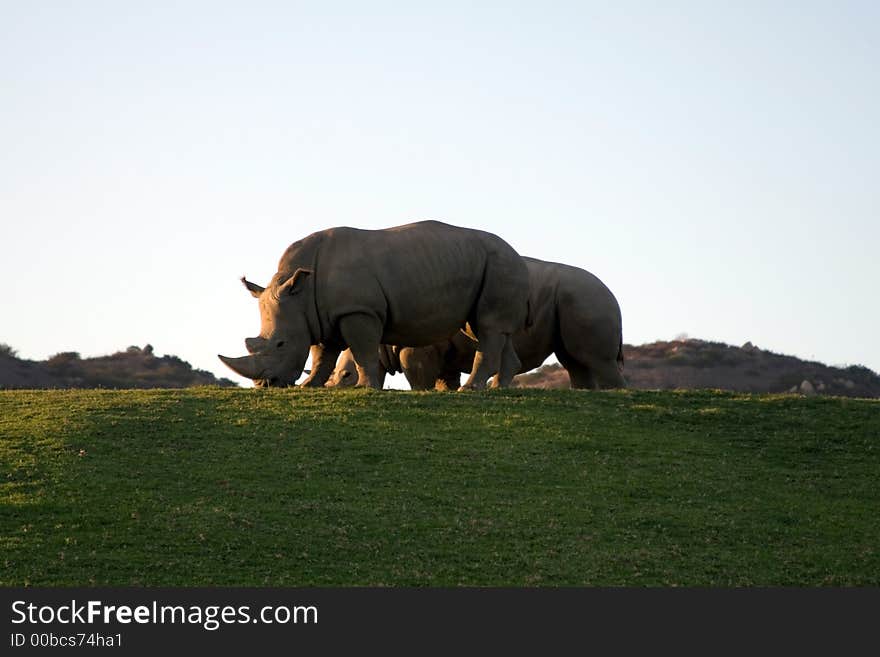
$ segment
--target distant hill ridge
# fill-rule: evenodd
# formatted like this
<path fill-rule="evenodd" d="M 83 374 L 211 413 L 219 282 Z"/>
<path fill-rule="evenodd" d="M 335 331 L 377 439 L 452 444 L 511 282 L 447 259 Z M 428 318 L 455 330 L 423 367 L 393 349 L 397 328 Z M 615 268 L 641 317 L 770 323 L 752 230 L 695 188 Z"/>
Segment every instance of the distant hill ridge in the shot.
<path fill-rule="evenodd" d="M 762 350 L 748 341 L 742 347 L 690 338 L 670 341 L 659 341 L 638 346 L 624 345 L 625 366 L 624 375 L 629 387 L 640 389 L 718 389 L 742 392 L 798 393 L 880 398 L 880 376 L 866 367 L 857 365 L 841 368 Z M 568 374 L 559 364 L 548 364 L 535 371 L 515 377 L 514 384 L 523 387 L 564 388 L 569 386 Z"/>
<path fill-rule="evenodd" d="M 6 345 L 0 345 L 0 388 L 181 388 L 206 385 L 233 386 L 237 384 L 225 378 L 216 378 L 212 373 L 192 367 L 189 363 L 171 355 L 157 357 L 153 352 L 153 347 L 149 344 L 142 348 L 133 346 L 111 355 L 84 359 L 76 352 L 61 352 L 44 361 L 33 361 L 18 358 L 14 349 Z"/>
<path fill-rule="evenodd" d="M 629 387 L 640 389 L 719 389 L 743 392 L 795 393 L 880 398 L 880 375 L 863 366 L 835 367 L 763 350 L 748 342 L 740 347 L 690 338 L 670 341 L 659 341 L 638 346 L 624 345 L 625 365 L 624 374 Z M 183 388 L 202 385 L 237 386 L 235 382 L 195 368 L 175 355 L 156 357 L 150 344 L 143 347 L 132 346 L 111 355 L 84 359 L 76 352 L 61 352 L 42 362 L 20 359 L 12 348 L 0 343 L 0 388 Z M 568 373 L 557 364 L 550 364 L 514 378 L 514 386 L 540 388 L 566 388 L 569 384 Z"/>

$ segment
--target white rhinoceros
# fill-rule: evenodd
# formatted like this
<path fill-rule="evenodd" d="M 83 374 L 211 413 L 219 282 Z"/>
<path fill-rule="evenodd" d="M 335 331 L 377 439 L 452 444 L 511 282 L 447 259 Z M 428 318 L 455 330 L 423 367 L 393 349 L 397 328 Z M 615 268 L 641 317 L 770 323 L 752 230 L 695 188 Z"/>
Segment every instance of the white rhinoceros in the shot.
<path fill-rule="evenodd" d="M 529 270 L 531 325 L 513 334 L 514 347 L 521 364 L 517 372 L 525 372 L 541 365 L 553 352 L 569 373 L 572 388 L 624 388 L 621 313 L 617 299 L 599 278 L 581 268 L 524 257 Z M 380 365 L 384 372 L 403 372 L 413 389 L 447 388 L 456 387 L 461 372 L 471 370 L 477 344 L 463 333 L 459 333 L 431 346 L 418 348 L 383 345 L 380 356 Z M 350 354 L 343 353 L 328 385 L 352 385 L 356 379 L 352 376 L 354 367 Z"/>
<path fill-rule="evenodd" d="M 427 221 L 381 230 L 365 230 L 341 227 L 316 232 L 288 247 L 279 262 L 278 270 L 266 288 L 242 279 L 248 290 L 260 301 L 261 334 L 245 341 L 250 356 L 220 359 L 232 369 L 260 386 L 293 384 L 301 374 L 310 350 L 313 360 L 311 373 L 302 385 L 321 386 L 329 379 L 341 351 L 349 347 L 357 367 L 359 386 L 381 387 L 378 357 L 380 343 L 420 347 L 443 341 L 468 324 L 480 343 L 465 388 L 483 388 L 489 376 L 508 381 L 520 366 L 510 336 L 525 326 L 528 314 L 528 271 L 522 259 L 510 245 L 492 233 Z"/>

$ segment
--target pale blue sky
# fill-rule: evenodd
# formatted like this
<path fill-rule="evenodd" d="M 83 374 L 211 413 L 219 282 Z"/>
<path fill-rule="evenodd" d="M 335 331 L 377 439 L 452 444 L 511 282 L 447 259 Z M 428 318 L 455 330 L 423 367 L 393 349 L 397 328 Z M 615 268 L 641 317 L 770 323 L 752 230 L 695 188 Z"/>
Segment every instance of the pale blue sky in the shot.
<path fill-rule="evenodd" d="M 237 278 L 268 281 L 285 246 L 313 231 L 337 225 L 378 228 L 429 218 L 495 231 L 523 254 L 585 267 L 603 279 L 621 302 L 625 342 L 638 344 L 681 334 L 738 344 L 750 341 L 763 348 L 833 364 L 861 364 L 880 371 L 880 310 L 877 298 L 880 234 L 880 2 L 547 2 L 543 3 L 257 2 L 0 2 L 0 214 L 3 230 L 0 264 L 0 339 L 34 360 L 68 349 L 95 356 L 146 343 L 239 382 L 215 357 L 243 353 L 243 338 L 258 333 L 258 309 Z"/>

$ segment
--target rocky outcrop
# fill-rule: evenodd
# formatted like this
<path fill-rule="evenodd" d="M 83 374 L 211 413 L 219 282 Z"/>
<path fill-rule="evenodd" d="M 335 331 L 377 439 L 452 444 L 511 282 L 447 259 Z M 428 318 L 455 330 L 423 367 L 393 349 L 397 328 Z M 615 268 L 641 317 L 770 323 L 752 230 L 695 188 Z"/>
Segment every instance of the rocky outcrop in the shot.
<path fill-rule="evenodd" d="M 880 397 L 880 376 L 863 366 L 835 367 L 763 350 L 749 341 L 740 347 L 694 339 L 660 341 L 637 346 L 624 345 L 625 364 L 624 375 L 629 387 L 643 389 L 691 389 L 704 388 L 749 392 L 794 393 L 808 395 L 831 395 L 861 397 Z M 526 387 L 568 388 L 568 374 L 556 363 L 515 378 L 515 384 Z"/>
<path fill-rule="evenodd" d="M 157 357 L 151 345 L 140 348 L 135 346 L 108 356 L 82 359 L 77 352 L 61 352 L 44 361 L 33 361 L 18 358 L 13 350 L 7 346 L 0 348 L 0 388 L 178 388 L 205 385 L 236 386 L 233 382 L 224 378 L 218 379 L 210 372 L 193 368 L 189 363 L 171 355 Z"/>

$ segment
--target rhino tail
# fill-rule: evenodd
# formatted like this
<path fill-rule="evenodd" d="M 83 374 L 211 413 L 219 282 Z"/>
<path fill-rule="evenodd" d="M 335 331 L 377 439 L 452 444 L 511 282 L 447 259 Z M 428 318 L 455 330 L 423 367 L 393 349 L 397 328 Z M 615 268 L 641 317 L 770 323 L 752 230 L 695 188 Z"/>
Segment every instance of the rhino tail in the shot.
<path fill-rule="evenodd" d="M 622 374 L 624 367 L 624 356 L 623 347 L 622 334 L 619 341 L 619 346 L 616 360 L 617 360 L 618 369 Z"/>

